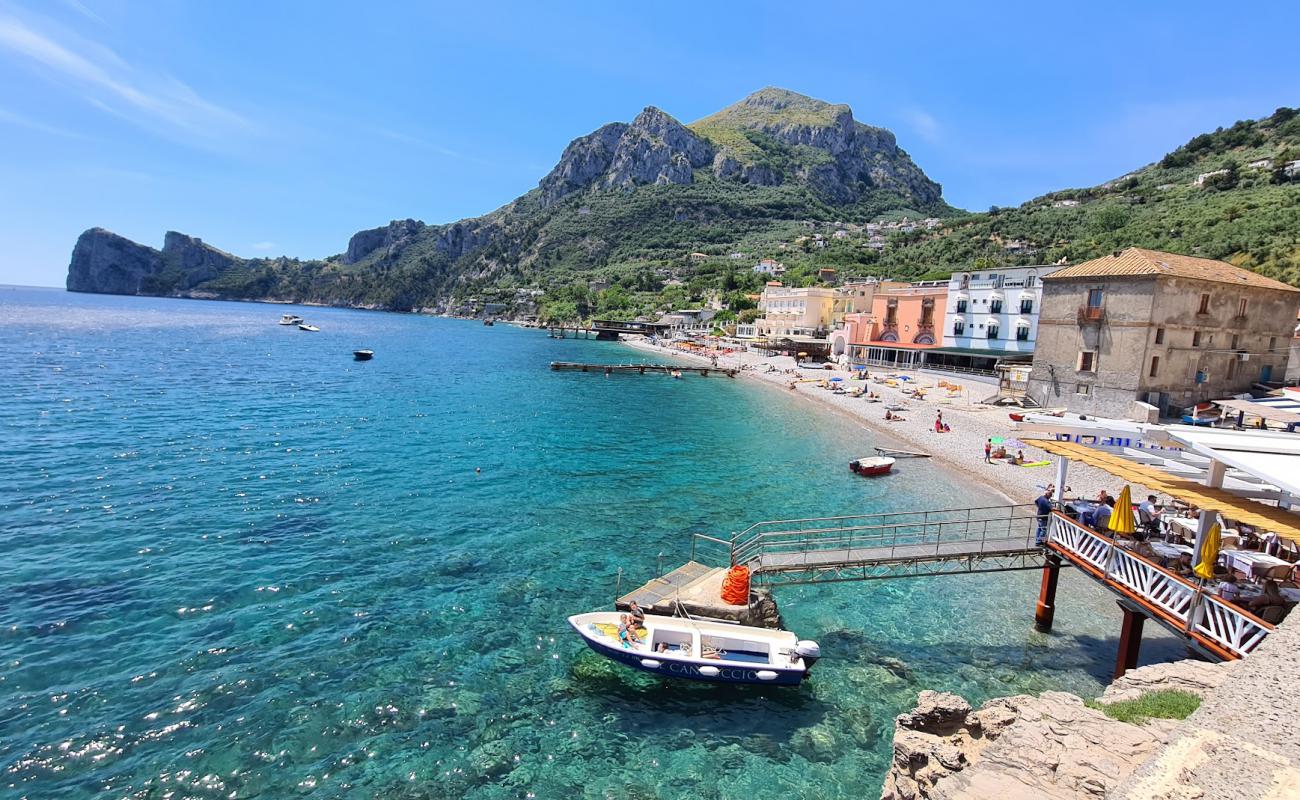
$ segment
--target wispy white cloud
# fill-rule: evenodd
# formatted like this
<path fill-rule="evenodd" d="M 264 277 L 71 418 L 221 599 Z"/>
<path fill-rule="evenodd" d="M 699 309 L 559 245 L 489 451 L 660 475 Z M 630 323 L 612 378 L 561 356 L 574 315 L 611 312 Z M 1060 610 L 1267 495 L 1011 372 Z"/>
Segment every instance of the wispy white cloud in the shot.
<path fill-rule="evenodd" d="M 45 134 L 86 141 L 89 137 L 77 132 L 51 125 L 4 108 L 0 108 L 0 123 L 10 124 L 36 131 Z"/>
<path fill-rule="evenodd" d="M 107 25 L 107 22 L 99 15 L 79 0 L 62 0 L 63 5 L 73 10 L 84 17 L 102 25 Z"/>
<path fill-rule="evenodd" d="M 251 249 L 264 252 L 273 250 L 276 246 L 275 243 L 268 241 L 262 241 L 251 244 Z"/>
<path fill-rule="evenodd" d="M 380 127 L 375 127 L 370 129 L 378 136 L 400 143 L 422 148 L 450 158 L 465 160 L 472 160 L 461 153 L 421 138 L 398 131 Z"/>
<path fill-rule="evenodd" d="M 181 134 L 213 140 L 236 130 L 251 130 L 251 124 L 237 113 L 204 99 L 188 85 L 168 75 L 148 72 L 132 66 L 111 50 L 97 43 L 65 37 L 63 41 L 41 32 L 17 17 L 0 15 L 0 49 L 20 58 L 46 79 L 76 88 L 84 101 L 163 135 Z"/>
<path fill-rule="evenodd" d="M 942 136 L 942 129 L 937 119 L 929 113 L 919 108 L 912 107 L 903 112 L 905 118 L 914 132 L 928 143 L 934 144 L 939 142 Z"/>

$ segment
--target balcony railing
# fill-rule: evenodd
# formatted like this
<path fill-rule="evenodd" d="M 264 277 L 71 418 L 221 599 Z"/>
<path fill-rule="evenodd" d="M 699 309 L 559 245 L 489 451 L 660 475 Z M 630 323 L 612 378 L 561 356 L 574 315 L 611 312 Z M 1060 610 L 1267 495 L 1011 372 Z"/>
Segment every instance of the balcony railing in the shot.
<path fill-rule="evenodd" d="M 1104 307 L 1098 306 L 1082 306 L 1078 308 L 1077 319 L 1079 323 L 1101 322 L 1105 318 Z"/>

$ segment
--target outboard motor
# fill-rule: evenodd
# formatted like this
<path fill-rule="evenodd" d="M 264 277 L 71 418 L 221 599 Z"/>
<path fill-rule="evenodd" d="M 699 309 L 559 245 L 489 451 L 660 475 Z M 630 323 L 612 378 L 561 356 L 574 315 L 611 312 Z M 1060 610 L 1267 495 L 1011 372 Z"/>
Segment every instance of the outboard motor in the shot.
<path fill-rule="evenodd" d="M 802 640 L 797 642 L 795 649 L 796 654 L 804 661 L 806 671 L 810 670 L 820 657 L 820 648 L 817 642 L 810 640 Z"/>

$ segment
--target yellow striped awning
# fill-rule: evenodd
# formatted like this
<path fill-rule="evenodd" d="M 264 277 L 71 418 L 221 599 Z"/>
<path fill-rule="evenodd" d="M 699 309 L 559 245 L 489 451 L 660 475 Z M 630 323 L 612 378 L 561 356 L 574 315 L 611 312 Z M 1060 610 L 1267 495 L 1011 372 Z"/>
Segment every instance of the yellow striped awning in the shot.
<path fill-rule="evenodd" d="M 1074 442 L 1038 439 L 1024 439 L 1027 444 L 1058 456 L 1079 461 L 1103 470 L 1125 481 L 1141 484 L 1156 492 L 1161 492 L 1194 505 L 1201 509 L 1215 511 L 1232 521 L 1243 522 L 1262 531 L 1269 531 L 1300 545 L 1300 516 L 1280 508 L 1271 506 L 1238 496 L 1221 488 L 1214 488 L 1186 478 L 1176 476 L 1152 466 L 1133 462 L 1119 455 Z"/>

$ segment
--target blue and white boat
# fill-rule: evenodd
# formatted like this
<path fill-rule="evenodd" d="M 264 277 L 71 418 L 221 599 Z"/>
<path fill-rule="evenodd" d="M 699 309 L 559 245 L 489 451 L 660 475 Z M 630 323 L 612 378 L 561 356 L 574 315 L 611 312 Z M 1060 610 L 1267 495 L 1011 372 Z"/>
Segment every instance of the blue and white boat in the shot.
<path fill-rule="evenodd" d="M 684 618 L 647 615 L 635 641 L 619 636 L 620 612 L 610 611 L 580 614 L 569 617 L 568 621 L 590 648 L 601 655 L 633 668 L 667 677 L 722 683 L 764 685 L 797 685 L 807 677 L 821 653 L 816 642 L 799 640 L 792 632 Z"/>

